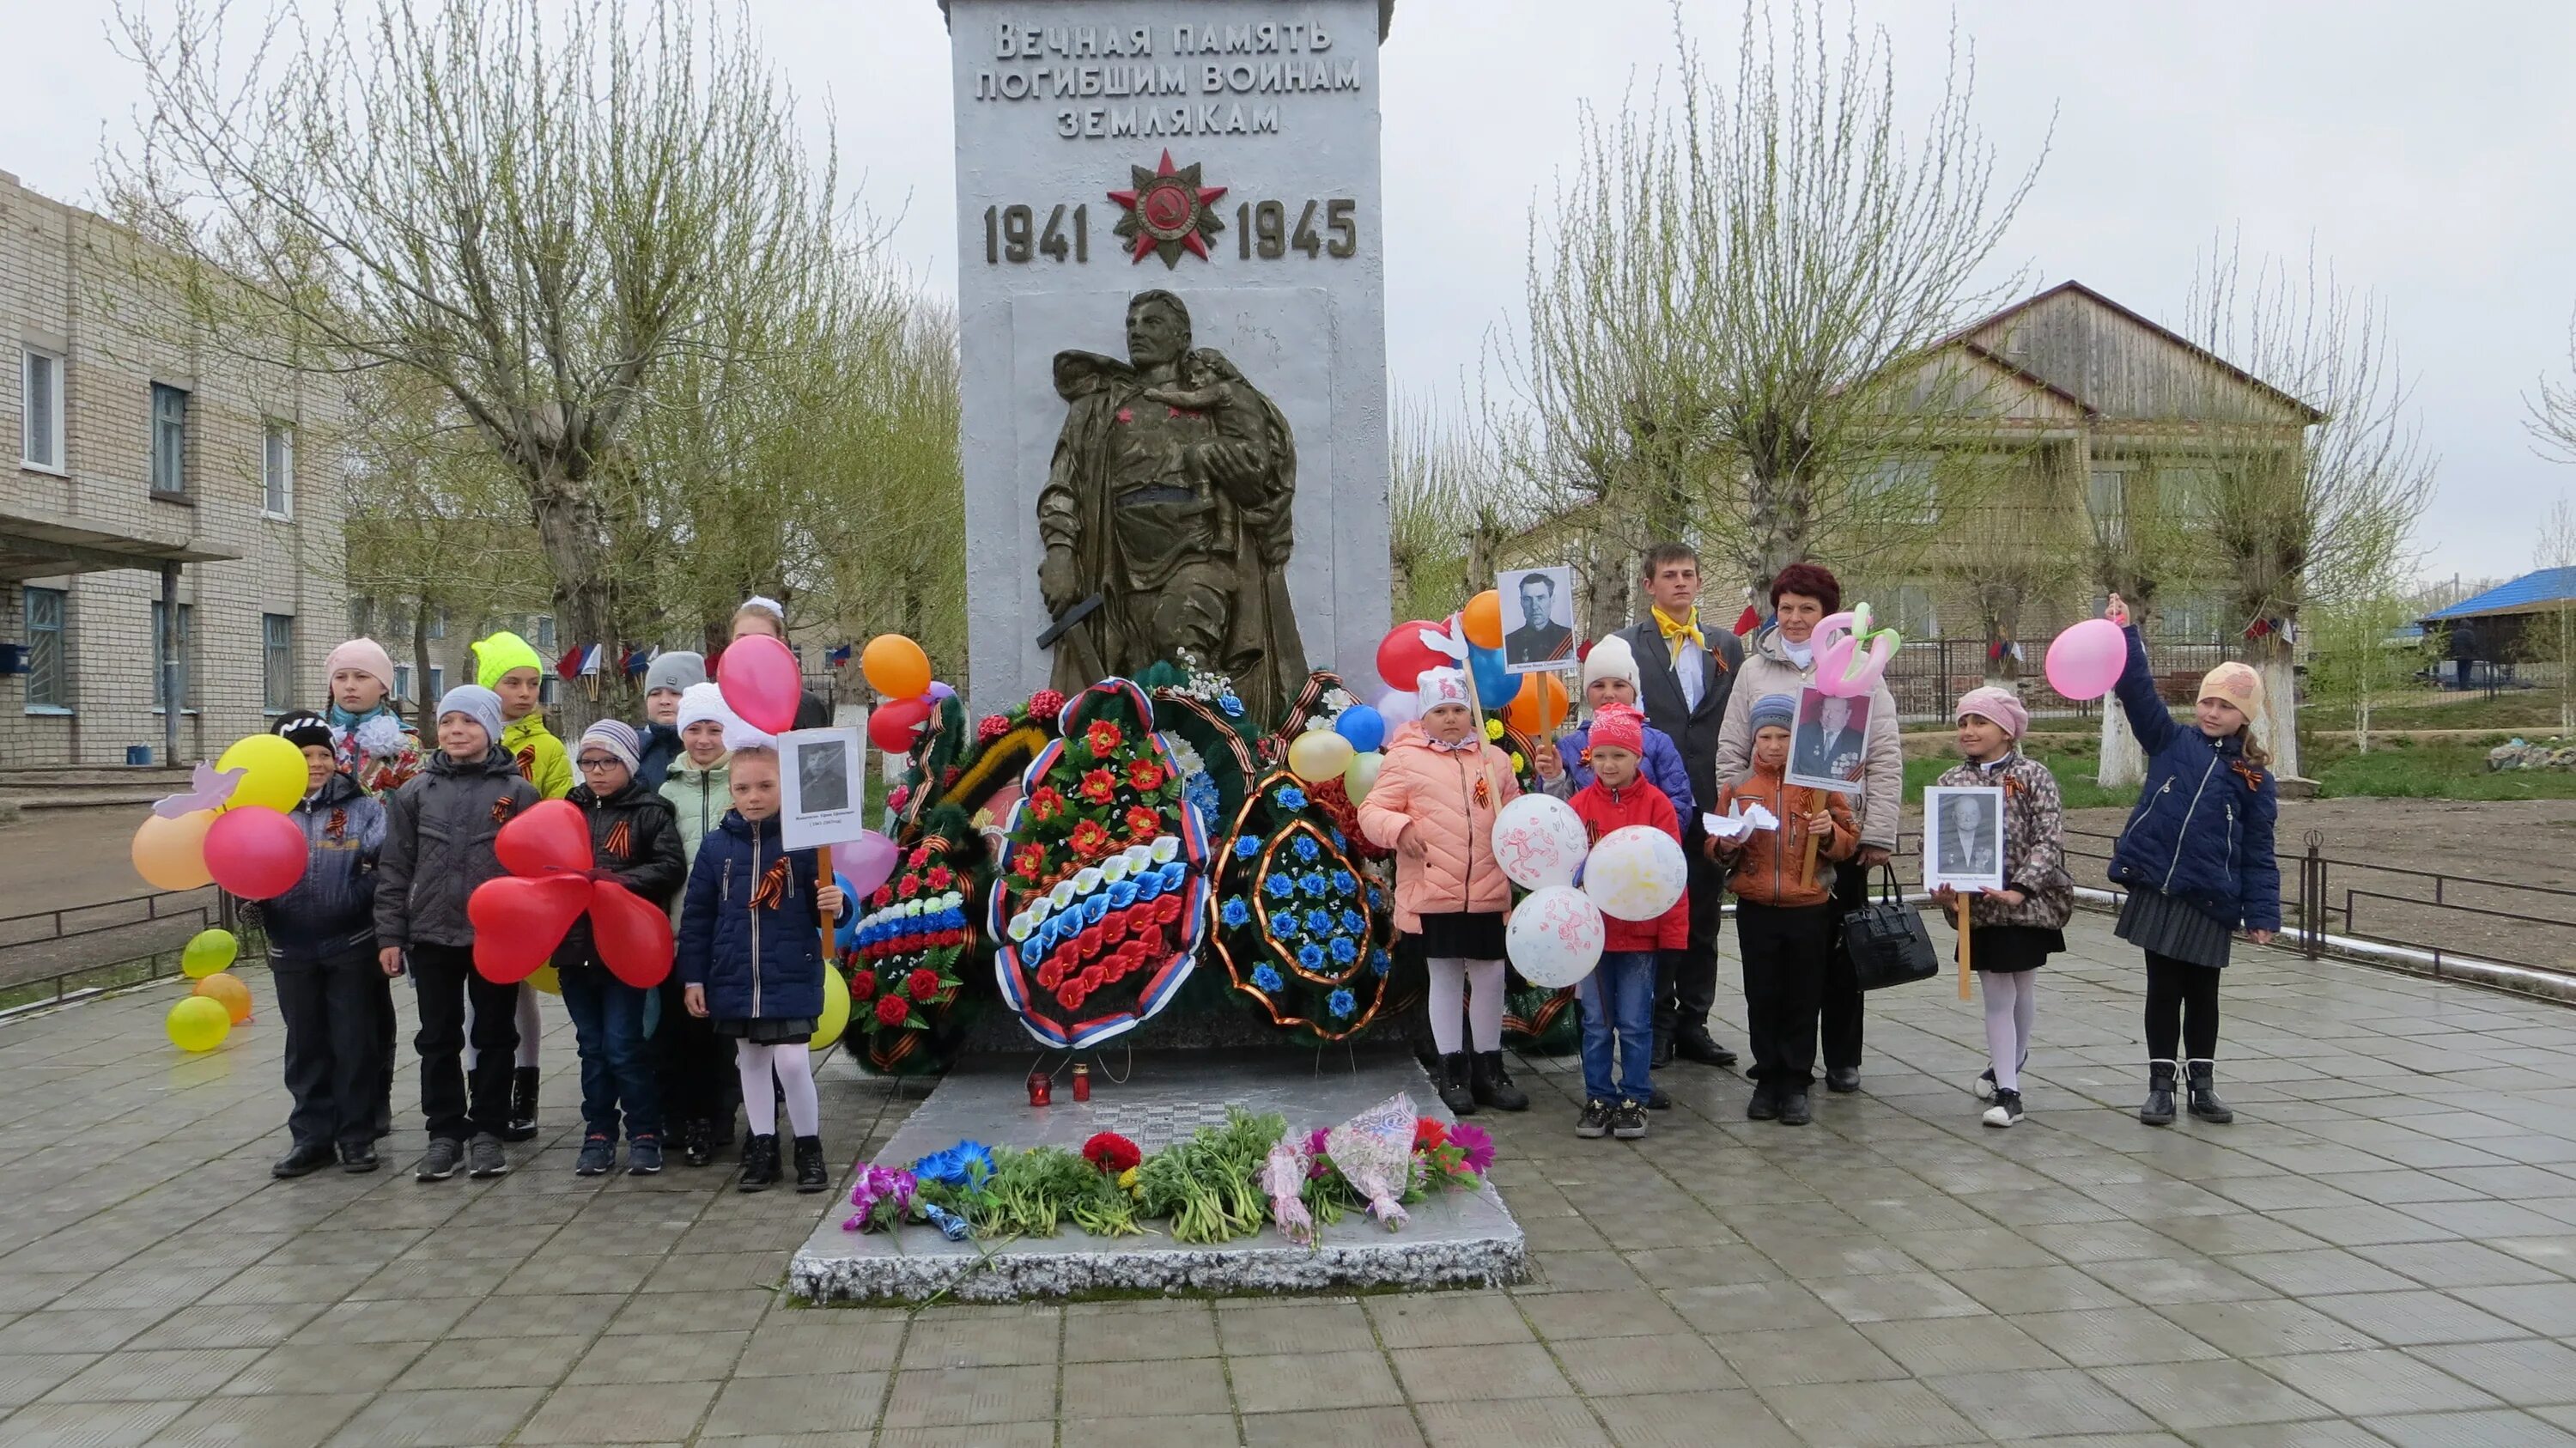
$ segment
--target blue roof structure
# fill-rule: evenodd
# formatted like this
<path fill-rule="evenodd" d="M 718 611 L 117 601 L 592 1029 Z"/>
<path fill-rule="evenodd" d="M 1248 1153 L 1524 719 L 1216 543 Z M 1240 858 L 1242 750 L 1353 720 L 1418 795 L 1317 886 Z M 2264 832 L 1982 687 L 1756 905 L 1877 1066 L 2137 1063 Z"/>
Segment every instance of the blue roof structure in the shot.
<path fill-rule="evenodd" d="M 2467 618 L 2534 612 L 2565 601 L 2576 600 L 2576 567 L 2538 570 L 2425 616 L 2428 624 Z"/>

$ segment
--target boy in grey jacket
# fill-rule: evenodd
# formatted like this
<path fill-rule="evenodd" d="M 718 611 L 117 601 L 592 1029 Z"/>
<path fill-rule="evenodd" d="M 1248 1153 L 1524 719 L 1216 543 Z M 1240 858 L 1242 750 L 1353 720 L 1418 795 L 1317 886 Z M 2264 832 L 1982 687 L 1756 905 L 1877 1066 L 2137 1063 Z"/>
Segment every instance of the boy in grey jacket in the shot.
<path fill-rule="evenodd" d="M 447 1180 L 463 1159 L 472 1177 L 499 1176 L 509 1170 L 499 1134 L 508 1122 L 518 986 L 492 984 L 474 969 L 467 901 L 476 886 L 503 873 L 494 845 L 502 825 L 542 798 L 502 744 L 501 700 L 490 689 L 462 684 L 440 698 L 436 728 L 438 747 L 423 772 L 390 797 L 374 907 L 380 963 L 386 976 L 413 975 L 421 1018 L 415 1045 L 421 1060 L 422 1101 L 430 1142 L 415 1175 L 422 1182 Z M 475 1061 L 470 1080 L 462 1064 L 467 1000 L 472 1004 Z"/>

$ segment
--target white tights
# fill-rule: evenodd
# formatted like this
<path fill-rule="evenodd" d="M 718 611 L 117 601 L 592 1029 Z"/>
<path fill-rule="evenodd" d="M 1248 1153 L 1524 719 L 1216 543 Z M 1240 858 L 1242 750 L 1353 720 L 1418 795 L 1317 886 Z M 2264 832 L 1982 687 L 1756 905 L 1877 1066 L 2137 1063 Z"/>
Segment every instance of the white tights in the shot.
<path fill-rule="evenodd" d="M 1435 1046 L 1443 1055 L 1461 1052 L 1461 1009 L 1469 1015 L 1468 1024 L 1476 1052 L 1500 1051 L 1505 987 L 1504 961 L 1448 957 L 1428 959 L 1428 1008 Z"/>
<path fill-rule="evenodd" d="M 2029 1055 L 2035 1016 L 2037 971 L 2006 972 L 1980 971 L 1987 1040 L 1998 1090 L 2019 1090 L 2018 1071 Z"/>
<path fill-rule="evenodd" d="M 765 1046 L 745 1040 L 737 1040 L 737 1065 L 750 1132 L 755 1135 L 776 1134 L 776 1104 L 771 1085 L 773 1072 L 783 1091 L 793 1136 L 819 1136 L 819 1104 L 808 1045 L 798 1041 Z"/>

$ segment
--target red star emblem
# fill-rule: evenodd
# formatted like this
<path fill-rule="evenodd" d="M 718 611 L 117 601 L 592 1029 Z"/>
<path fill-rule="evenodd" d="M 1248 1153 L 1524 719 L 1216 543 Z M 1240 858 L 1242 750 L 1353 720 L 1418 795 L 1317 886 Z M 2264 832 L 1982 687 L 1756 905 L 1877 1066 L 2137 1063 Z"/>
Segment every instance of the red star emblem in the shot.
<path fill-rule="evenodd" d="M 1212 206 L 1228 188 L 1202 186 L 1199 162 L 1176 169 L 1168 150 L 1163 151 L 1157 170 L 1131 165 L 1132 189 L 1108 191 L 1108 198 L 1127 210 L 1113 229 L 1117 236 L 1134 239 L 1131 261 L 1140 262 L 1149 253 L 1159 254 L 1168 268 L 1174 268 L 1183 249 L 1204 259 L 1210 257 L 1205 238 L 1224 229 Z"/>

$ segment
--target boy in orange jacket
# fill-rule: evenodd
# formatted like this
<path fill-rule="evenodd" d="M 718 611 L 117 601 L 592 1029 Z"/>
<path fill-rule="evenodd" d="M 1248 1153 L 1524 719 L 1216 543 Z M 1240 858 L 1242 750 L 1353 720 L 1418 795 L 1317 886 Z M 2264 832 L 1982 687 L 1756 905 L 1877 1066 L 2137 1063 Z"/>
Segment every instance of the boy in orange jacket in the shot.
<path fill-rule="evenodd" d="M 1657 951 L 1682 949 L 1688 938 L 1688 903 L 1683 898 L 1660 916 L 1639 922 L 1605 917 L 1605 948 L 1596 969 L 1578 985 L 1582 1014 L 1581 1052 L 1587 1097 L 1576 1126 L 1576 1136 L 1592 1140 L 1607 1134 L 1629 1141 L 1647 1133 L 1644 1111 L 1653 1090 L 1650 1079 Z M 1679 821 L 1669 797 L 1640 774 L 1644 755 L 1643 718 L 1634 708 L 1611 703 L 1598 709 L 1589 735 L 1588 762 L 1595 778 L 1568 801 L 1595 843 L 1611 831 L 1636 826 L 1658 829 L 1680 843 Z"/>
<path fill-rule="evenodd" d="M 1835 876 L 1831 863 L 1851 858 L 1860 842 L 1850 805 L 1842 795 L 1784 783 L 1796 705 L 1791 695 L 1762 696 L 1750 709 L 1753 773 L 1722 792 L 1716 813 L 1729 814 L 1737 803 L 1760 804 L 1778 819 L 1777 829 L 1757 830 L 1734 842 L 1708 840 L 1711 857 L 1731 867 L 1730 887 L 1737 895 L 1737 919 L 1755 1084 L 1747 1118 L 1802 1126 L 1811 1120 L 1810 1100 L 1829 941 L 1829 907 Z M 1813 879 L 1800 879 L 1809 836 L 1816 838 L 1819 861 Z"/>

